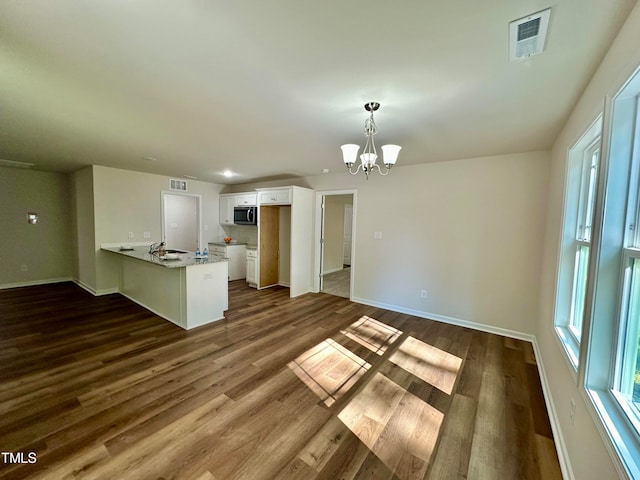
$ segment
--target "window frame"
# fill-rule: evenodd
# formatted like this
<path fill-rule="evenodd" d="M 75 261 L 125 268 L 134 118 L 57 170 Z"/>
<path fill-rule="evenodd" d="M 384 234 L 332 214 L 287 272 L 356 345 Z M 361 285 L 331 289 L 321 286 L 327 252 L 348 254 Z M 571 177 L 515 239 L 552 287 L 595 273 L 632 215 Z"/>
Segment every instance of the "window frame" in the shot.
<path fill-rule="evenodd" d="M 587 405 L 612 455 L 619 472 L 633 478 L 640 478 L 640 420 L 637 408 L 631 406 L 629 401 L 620 391 L 620 375 L 628 311 L 629 275 L 629 262 L 638 255 L 629 249 L 630 238 L 636 243 L 640 238 L 635 226 L 640 218 L 640 200 L 638 196 L 638 187 L 640 167 L 640 67 L 613 98 L 607 96 L 605 104 L 605 117 L 593 230 L 592 255 L 590 259 L 583 330 L 584 340 L 581 351 L 579 374 L 581 389 L 588 400 Z M 630 232 L 630 212 L 633 216 L 634 230 Z"/>
<path fill-rule="evenodd" d="M 589 275 L 588 263 L 592 255 L 592 242 L 597 183 L 600 172 L 600 160 L 602 156 L 602 132 L 603 118 L 600 114 L 568 151 L 562 226 L 560 242 L 561 246 L 556 287 L 556 298 L 554 314 L 554 329 L 573 373 L 577 374 L 580 356 L 581 340 L 584 336 L 584 314 Z M 588 256 L 586 268 L 584 263 L 580 263 L 580 253 L 584 254 L 584 247 Z M 586 275 L 581 287 L 579 273 Z M 576 298 L 582 298 L 582 305 L 576 306 Z M 597 150 L 598 156 L 594 164 L 594 154 Z M 586 204 L 592 198 L 591 206 Z"/>

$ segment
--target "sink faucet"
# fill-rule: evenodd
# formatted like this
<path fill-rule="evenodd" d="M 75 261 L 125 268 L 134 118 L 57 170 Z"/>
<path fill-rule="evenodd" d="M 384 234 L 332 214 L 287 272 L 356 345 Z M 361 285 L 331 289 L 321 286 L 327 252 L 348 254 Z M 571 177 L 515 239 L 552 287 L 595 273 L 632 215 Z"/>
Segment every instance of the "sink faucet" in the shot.
<path fill-rule="evenodd" d="M 154 255 L 158 254 L 158 252 L 164 248 L 165 244 L 165 242 L 162 242 L 158 243 L 152 243 L 149 248 L 149 254 Z"/>

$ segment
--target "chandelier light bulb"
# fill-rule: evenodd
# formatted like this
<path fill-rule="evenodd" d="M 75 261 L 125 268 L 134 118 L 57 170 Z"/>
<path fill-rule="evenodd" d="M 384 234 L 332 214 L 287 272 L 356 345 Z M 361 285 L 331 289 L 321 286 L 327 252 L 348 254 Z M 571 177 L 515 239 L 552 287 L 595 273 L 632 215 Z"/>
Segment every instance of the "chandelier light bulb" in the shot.
<path fill-rule="evenodd" d="M 383 154 L 383 163 L 387 166 L 392 166 L 396 163 L 399 152 L 402 147 L 397 145 L 388 144 L 381 147 Z"/>
<path fill-rule="evenodd" d="M 341 146 L 343 154 L 343 160 L 346 165 L 349 168 L 356 162 L 357 154 L 360 148 L 359 145 L 353 144 L 346 144 Z"/>

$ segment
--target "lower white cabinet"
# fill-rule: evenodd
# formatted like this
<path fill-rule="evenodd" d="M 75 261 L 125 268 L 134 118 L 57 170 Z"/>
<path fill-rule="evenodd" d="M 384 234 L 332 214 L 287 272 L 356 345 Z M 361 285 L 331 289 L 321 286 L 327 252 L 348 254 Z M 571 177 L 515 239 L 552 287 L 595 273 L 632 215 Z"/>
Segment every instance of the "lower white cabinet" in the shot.
<path fill-rule="evenodd" d="M 245 245 L 225 245 L 209 244 L 209 254 L 217 256 L 224 257 L 229 259 L 228 266 L 228 279 L 231 281 L 245 278 L 246 274 L 246 263 L 245 259 L 246 255 L 246 249 Z"/>
<path fill-rule="evenodd" d="M 257 250 L 253 249 L 246 250 L 246 280 L 249 285 L 253 287 L 257 287 Z"/>

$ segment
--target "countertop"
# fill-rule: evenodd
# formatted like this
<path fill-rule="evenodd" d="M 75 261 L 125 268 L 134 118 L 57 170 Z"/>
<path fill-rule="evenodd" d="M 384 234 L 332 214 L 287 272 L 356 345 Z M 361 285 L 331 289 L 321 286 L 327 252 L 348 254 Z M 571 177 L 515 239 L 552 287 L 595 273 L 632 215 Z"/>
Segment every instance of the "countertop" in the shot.
<path fill-rule="evenodd" d="M 101 249 L 107 251 L 118 254 L 156 264 L 169 268 L 179 268 L 206 264 L 210 263 L 227 262 L 227 258 L 212 256 L 208 258 L 195 258 L 195 252 L 189 252 L 182 254 L 178 254 L 179 259 L 171 260 L 163 260 L 156 256 L 148 253 L 149 247 L 134 247 L 130 250 L 124 250 L 119 247 L 101 247 Z"/>

